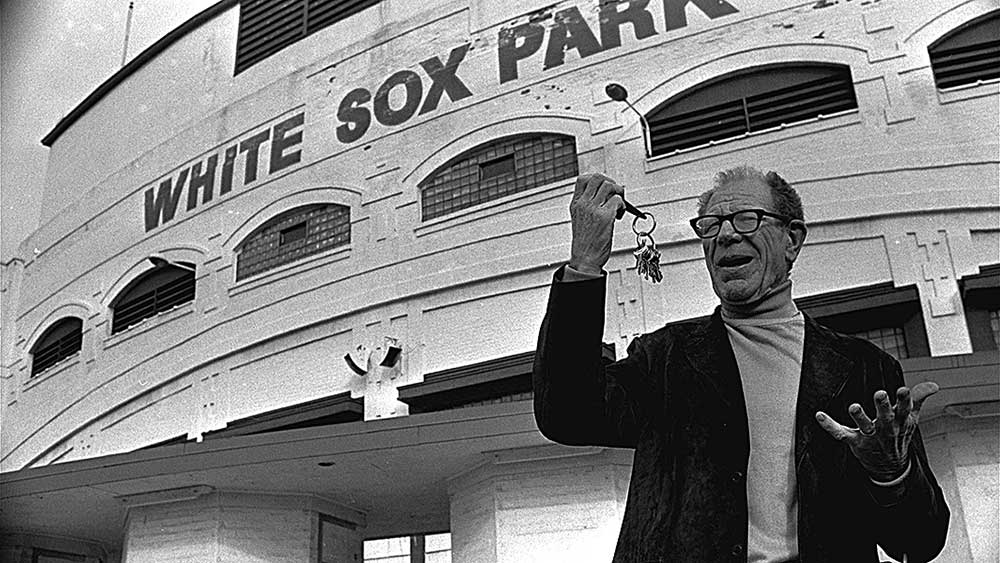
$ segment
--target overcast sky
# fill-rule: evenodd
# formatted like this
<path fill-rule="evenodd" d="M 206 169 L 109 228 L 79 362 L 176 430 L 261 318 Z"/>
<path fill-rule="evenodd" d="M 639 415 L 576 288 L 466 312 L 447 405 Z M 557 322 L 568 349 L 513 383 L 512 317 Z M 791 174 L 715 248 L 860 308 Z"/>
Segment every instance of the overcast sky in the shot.
<path fill-rule="evenodd" d="M 40 142 L 58 121 L 121 67 L 129 0 L 0 0 L 0 207 L 0 259 L 5 262 L 15 255 L 20 242 L 38 227 L 39 201 L 44 186 L 48 151 Z M 167 33 L 219 0 L 135 0 L 127 54 L 129 60 Z"/>

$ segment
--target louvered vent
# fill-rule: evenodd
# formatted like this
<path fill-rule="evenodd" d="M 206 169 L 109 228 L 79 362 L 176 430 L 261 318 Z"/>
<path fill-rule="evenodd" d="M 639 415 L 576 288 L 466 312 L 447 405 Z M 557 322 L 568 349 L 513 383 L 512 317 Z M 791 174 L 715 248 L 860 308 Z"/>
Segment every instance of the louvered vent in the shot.
<path fill-rule="evenodd" d="M 349 17 L 377 4 L 378 0 L 242 0 L 236 54 L 235 75 L 286 47 L 325 27 Z"/>
<path fill-rule="evenodd" d="M 943 89 L 976 84 L 981 81 L 995 80 L 1000 78 L 1000 12 L 995 12 L 987 16 L 964 26 L 950 33 L 929 48 L 929 53 L 935 82 L 938 88 Z"/>
<path fill-rule="evenodd" d="M 849 67 L 843 66 L 821 65 L 800 65 L 790 67 L 768 68 L 724 78 L 677 97 L 655 109 L 646 116 L 650 127 L 651 154 L 655 156 L 708 144 L 852 110 L 858 108 Z"/>
<path fill-rule="evenodd" d="M 82 320 L 77 318 L 69 318 L 60 321 L 47 331 L 39 340 L 32 354 L 31 375 L 32 377 L 43 372 L 80 351 L 82 343 Z"/>
<path fill-rule="evenodd" d="M 112 333 L 117 333 L 160 313 L 194 300 L 196 288 L 195 283 L 195 272 L 184 267 L 166 266 L 153 271 L 139 280 L 119 298 L 113 309 Z"/>

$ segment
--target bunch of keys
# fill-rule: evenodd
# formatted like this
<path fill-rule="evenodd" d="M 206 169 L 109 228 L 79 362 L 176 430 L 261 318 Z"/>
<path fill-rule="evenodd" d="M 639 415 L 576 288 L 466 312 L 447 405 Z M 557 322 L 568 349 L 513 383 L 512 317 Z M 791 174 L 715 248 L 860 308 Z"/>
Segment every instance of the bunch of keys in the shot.
<path fill-rule="evenodd" d="M 633 253 L 636 258 L 636 265 L 637 273 L 642 277 L 649 280 L 653 283 L 659 283 L 662 279 L 659 262 L 660 253 L 656 248 L 655 242 L 651 234 L 657 225 L 652 213 L 645 213 L 641 216 L 637 214 L 633 221 L 632 229 L 636 236 L 637 248 Z M 643 218 L 651 219 L 652 224 L 648 231 L 639 230 L 637 226 L 638 221 Z"/>

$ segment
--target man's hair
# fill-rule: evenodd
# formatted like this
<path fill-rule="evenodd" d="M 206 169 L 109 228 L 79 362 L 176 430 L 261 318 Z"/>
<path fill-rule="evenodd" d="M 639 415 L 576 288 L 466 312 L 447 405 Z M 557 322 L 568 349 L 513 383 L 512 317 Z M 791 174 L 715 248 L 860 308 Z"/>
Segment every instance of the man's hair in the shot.
<path fill-rule="evenodd" d="M 716 190 L 732 182 L 742 180 L 755 180 L 767 185 L 770 189 L 774 206 L 774 212 L 796 219 L 804 221 L 804 214 L 801 199 L 796 190 L 779 175 L 771 170 L 765 174 L 755 167 L 744 164 L 720 172 L 715 176 L 713 187 L 700 195 L 698 202 L 698 215 L 704 214 L 710 200 Z"/>

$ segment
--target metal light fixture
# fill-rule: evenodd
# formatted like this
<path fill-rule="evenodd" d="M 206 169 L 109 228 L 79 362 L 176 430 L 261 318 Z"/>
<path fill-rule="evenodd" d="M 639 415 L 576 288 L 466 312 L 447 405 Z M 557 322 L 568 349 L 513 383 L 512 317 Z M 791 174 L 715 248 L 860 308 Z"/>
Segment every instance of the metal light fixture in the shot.
<path fill-rule="evenodd" d="M 606 94 L 611 100 L 625 103 L 639 118 L 643 133 L 645 154 L 647 158 L 650 156 L 650 149 L 651 143 L 648 123 L 645 118 L 628 100 L 628 93 L 624 86 L 616 83 L 609 83 L 605 89 Z"/>
<path fill-rule="evenodd" d="M 175 262 L 168 260 L 158 253 L 150 255 L 147 259 L 150 262 L 157 268 L 170 266 L 192 272 L 195 272 L 195 267 L 191 265 L 183 263 Z"/>

